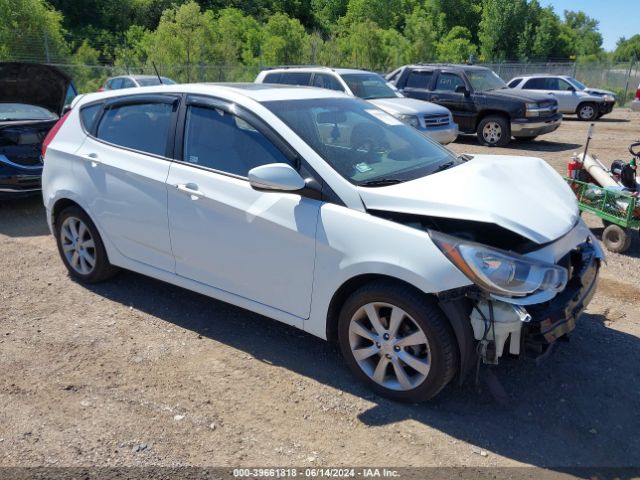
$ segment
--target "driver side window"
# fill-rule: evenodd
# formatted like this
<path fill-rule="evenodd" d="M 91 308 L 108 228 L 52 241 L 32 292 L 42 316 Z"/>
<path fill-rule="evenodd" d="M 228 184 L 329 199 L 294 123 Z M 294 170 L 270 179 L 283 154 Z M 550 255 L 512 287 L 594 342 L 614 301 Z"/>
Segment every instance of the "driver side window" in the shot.
<path fill-rule="evenodd" d="M 195 105 L 190 105 L 187 112 L 184 137 L 183 161 L 191 164 L 242 177 L 247 177 L 248 171 L 255 167 L 272 163 L 290 163 L 284 154 L 266 137 L 245 120 L 222 109 Z"/>

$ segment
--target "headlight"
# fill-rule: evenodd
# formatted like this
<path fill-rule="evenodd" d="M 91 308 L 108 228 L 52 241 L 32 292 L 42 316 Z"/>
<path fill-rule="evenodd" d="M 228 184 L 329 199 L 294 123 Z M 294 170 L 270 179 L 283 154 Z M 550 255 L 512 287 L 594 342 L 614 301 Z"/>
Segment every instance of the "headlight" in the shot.
<path fill-rule="evenodd" d="M 420 126 L 419 120 L 417 116 L 411 115 L 397 115 L 397 118 L 406 124 L 415 128 L 419 128 Z"/>
<path fill-rule="evenodd" d="M 538 104 L 534 103 L 527 103 L 526 106 L 525 116 L 528 117 L 535 117 L 539 116 L 540 110 L 540 108 Z"/>
<path fill-rule="evenodd" d="M 605 101 L 606 101 L 610 102 L 615 101 L 615 97 L 611 95 L 607 94 L 606 93 L 603 97 Z"/>
<path fill-rule="evenodd" d="M 568 280 L 568 271 L 562 267 L 542 262 L 520 255 L 486 246 L 434 231 L 429 231 L 429 235 L 436 245 L 453 264 L 475 284 L 486 291 L 494 294 L 520 297 L 528 295 L 540 290 L 558 292 L 564 289 Z"/>

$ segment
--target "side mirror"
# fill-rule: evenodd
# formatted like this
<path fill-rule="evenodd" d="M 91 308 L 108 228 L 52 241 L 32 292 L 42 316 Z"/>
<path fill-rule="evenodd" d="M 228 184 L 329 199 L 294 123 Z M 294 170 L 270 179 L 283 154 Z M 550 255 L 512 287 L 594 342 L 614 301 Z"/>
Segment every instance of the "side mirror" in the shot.
<path fill-rule="evenodd" d="M 248 172 L 248 177 L 251 187 L 257 190 L 281 191 L 285 192 L 302 190 L 305 186 L 305 181 L 295 169 L 289 165 L 284 163 L 274 163 L 255 167 Z"/>
<path fill-rule="evenodd" d="M 469 90 L 463 85 L 458 85 L 455 89 L 455 93 L 462 93 L 466 96 L 469 96 L 470 94 Z"/>

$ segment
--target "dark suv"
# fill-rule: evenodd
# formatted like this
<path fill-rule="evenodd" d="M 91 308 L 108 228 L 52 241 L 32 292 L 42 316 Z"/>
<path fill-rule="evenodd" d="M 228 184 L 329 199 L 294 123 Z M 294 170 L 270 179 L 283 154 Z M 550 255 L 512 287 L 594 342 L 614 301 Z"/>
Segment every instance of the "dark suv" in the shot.
<path fill-rule="evenodd" d="M 506 146 L 513 137 L 524 140 L 531 140 L 539 135 L 555 131 L 561 124 L 562 114 L 558 112 L 558 102 L 551 95 L 528 91 L 518 91 L 508 88 L 504 81 L 491 70 L 485 67 L 462 65 L 427 65 L 420 64 L 403 66 L 388 75 L 387 80 L 398 88 L 406 96 L 432 102 L 447 107 L 452 113 L 462 133 L 475 134 L 481 144 L 491 146 Z"/>

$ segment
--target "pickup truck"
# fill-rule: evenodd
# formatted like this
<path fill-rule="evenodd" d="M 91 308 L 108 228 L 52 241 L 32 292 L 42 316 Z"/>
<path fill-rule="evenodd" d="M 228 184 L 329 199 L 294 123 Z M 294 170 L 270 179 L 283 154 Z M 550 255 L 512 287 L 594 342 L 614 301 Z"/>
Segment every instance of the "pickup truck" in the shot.
<path fill-rule="evenodd" d="M 561 124 L 562 114 L 558 112 L 558 102 L 553 96 L 536 92 L 509 89 L 504 81 L 489 68 L 469 65 L 432 65 L 418 64 L 403 66 L 386 76 L 387 80 L 398 88 L 405 96 L 435 103 L 448 108 L 452 113 L 461 133 L 476 134 L 480 144 L 490 146 L 506 146 L 513 137 L 520 140 L 532 140 L 540 135 L 555 131 Z"/>

